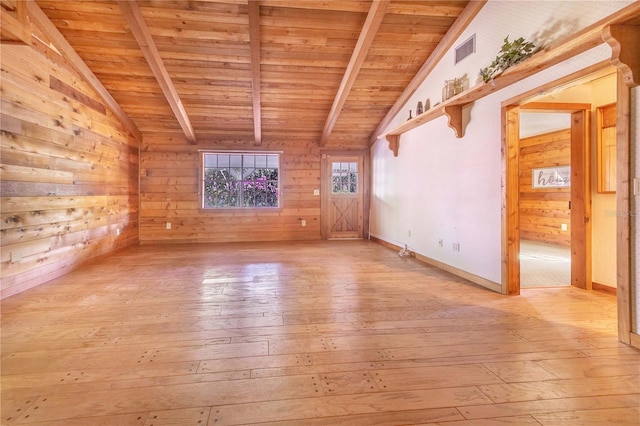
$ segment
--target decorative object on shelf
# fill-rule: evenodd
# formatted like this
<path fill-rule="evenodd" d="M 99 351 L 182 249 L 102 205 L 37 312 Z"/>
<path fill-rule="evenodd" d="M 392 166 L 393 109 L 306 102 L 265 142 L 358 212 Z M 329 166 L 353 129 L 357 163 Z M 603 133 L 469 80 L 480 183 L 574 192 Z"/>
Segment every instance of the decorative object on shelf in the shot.
<path fill-rule="evenodd" d="M 537 51 L 537 49 L 533 42 L 526 41 L 522 36 L 512 42 L 509 41 L 509 35 L 504 40 L 503 46 L 493 62 L 487 67 L 480 70 L 480 75 L 485 83 L 492 81 L 494 77 L 500 74 L 510 67 L 524 60 Z"/>
<path fill-rule="evenodd" d="M 426 99 L 424 106 L 424 111 L 428 111 L 430 108 L 430 99 Z"/>
<path fill-rule="evenodd" d="M 417 105 L 416 112 L 416 116 L 422 114 L 424 112 L 423 105 L 422 101 L 419 101 Z"/>
<path fill-rule="evenodd" d="M 412 115 L 412 110 L 409 110 L 409 116 L 407 120 L 407 121 L 412 119 L 413 118 Z"/>
<path fill-rule="evenodd" d="M 468 77 L 466 74 L 461 77 L 454 80 L 454 95 L 460 94 L 461 93 L 469 87 L 469 84 Z"/>
<path fill-rule="evenodd" d="M 454 92 L 455 80 L 445 80 L 445 82 L 442 91 L 442 100 L 443 102 L 455 95 L 454 94 Z"/>
<path fill-rule="evenodd" d="M 442 100 L 443 102 L 456 95 L 462 92 L 468 88 L 468 78 L 466 74 L 461 77 L 450 80 L 446 80 L 442 92 Z"/>

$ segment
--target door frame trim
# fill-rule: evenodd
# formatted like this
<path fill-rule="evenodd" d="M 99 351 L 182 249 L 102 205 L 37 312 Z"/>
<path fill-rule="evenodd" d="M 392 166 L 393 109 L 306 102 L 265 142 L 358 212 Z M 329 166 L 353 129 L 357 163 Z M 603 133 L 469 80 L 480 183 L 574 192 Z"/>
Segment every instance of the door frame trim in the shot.
<path fill-rule="evenodd" d="M 503 191 L 505 212 L 508 222 L 504 224 L 505 238 L 507 242 L 505 265 L 508 276 L 505 291 L 503 286 L 503 294 L 516 295 L 520 294 L 520 207 L 519 134 L 520 110 L 562 112 L 572 114 L 571 137 L 571 172 L 572 176 L 571 199 L 571 286 L 591 290 L 591 201 L 590 167 L 591 161 L 589 133 L 591 104 L 566 102 L 552 103 L 527 102 L 524 99 L 522 104 L 506 106 L 507 117 L 506 124 L 505 150 L 508 154 L 506 160 L 505 191 Z M 581 125 L 577 134 L 574 127 L 575 114 L 579 114 Z M 580 144 L 575 142 L 578 135 Z"/>
<path fill-rule="evenodd" d="M 518 148 L 507 144 L 507 138 L 517 137 L 506 132 L 519 133 L 519 114 L 517 110 L 536 96 L 558 89 L 571 86 L 588 77 L 610 75 L 614 70 L 609 60 L 605 60 L 578 71 L 517 95 L 501 102 L 501 159 L 502 171 L 501 184 L 502 190 L 501 201 L 502 247 L 501 266 L 502 294 L 509 295 L 519 295 L 520 268 L 519 257 L 520 247 L 519 238 L 514 238 L 510 230 L 517 229 L 519 237 L 519 217 L 516 213 L 519 205 L 519 189 L 516 185 L 508 184 L 508 182 L 517 182 L 518 176 Z"/>

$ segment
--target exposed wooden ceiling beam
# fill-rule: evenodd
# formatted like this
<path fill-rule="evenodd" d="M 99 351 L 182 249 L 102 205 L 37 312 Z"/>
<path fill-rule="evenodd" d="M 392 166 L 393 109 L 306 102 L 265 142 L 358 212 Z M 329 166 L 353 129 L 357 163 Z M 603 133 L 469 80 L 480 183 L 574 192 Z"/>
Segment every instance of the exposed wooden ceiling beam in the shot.
<path fill-rule="evenodd" d="M 38 26 L 61 54 L 71 65 L 91 86 L 103 100 L 109 108 L 124 126 L 126 130 L 130 132 L 133 137 L 140 141 L 142 140 L 142 134 L 136 125 L 122 109 L 109 92 L 82 59 L 56 27 L 37 4 L 35 1 L 28 1 L 27 7 L 32 23 Z"/>
<path fill-rule="evenodd" d="M 136 1 L 124 0 L 118 0 L 119 5 L 130 28 L 165 96 L 189 143 L 196 144 L 196 138 L 192 125 L 176 89 L 160 56 L 159 52 L 141 13 Z"/>
<path fill-rule="evenodd" d="M 320 146 L 325 146 L 329 138 L 344 105 L 354 84 L 384 17 L 391 0 L 373 0 L 366 19 L 337 93 L 325 124 L 323 130 L 320 140 Z"/>
<path fill-rule="evenodd" d="M 410 98 L 433 70 L 445 54 L 451 48 L 453 44 L 482 8 L 487 0 L 471 0 L 464 10 L 458 17 L 454 23 L 438 45 L 396 101 L 382 120 L 372 135 L 369 144 L 373 144 L 377 138 L 399 112 Z"/>
<path fill-rule="evenodd" d="M 250 37 L 250 52 L 251 64 L 252 86 L 253 118 L 254 125 L 255 145 L 261 145 L 262 141 L 261 124 L 261 66 L 260 43 L 260 1 L 256 0 L 248 0 L 249 29 Z"/>
<path fill-rule="evenodd" d="M 332 11 L 346 12 L 363 13 L 367 12 L 367 3 L 363 1 L 315 1 L 299 0 L 295 1 L 287 0 L 261 0 L 264 7 L 285 8 L 289 8 L 313 10 Z"/>

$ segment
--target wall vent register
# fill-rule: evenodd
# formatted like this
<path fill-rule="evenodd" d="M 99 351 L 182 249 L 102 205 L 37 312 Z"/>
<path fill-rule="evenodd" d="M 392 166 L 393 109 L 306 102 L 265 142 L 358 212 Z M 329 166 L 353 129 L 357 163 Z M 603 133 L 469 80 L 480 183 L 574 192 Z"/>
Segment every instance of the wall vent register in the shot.
<path fill-rule="evenodd" d="M 455 48 L 455 53 L 454 64 L 458 63 L 473 53 L 475 53 L 476 47 L 476 36 L 474 33 L 470 38 L 463 42 L 462 44 Z"/>

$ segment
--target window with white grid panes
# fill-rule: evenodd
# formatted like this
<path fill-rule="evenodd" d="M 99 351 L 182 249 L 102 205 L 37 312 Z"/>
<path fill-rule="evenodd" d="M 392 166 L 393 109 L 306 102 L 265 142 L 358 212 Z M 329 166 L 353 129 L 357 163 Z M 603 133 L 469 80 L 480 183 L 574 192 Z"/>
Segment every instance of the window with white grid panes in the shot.
<path fill-rule="evenodd" d="M 202 178 L 201 182 L 202 208 L 207 209 L 242 208 L 279 208 L 279 171 L 280 153 L 222 152 L 202 152 Z"/>
<path fill-rule="evenodd" d="M 356 162 L 332 162 L 332 194 L 356 194 L 358 191 L 358 171 Z"/>

